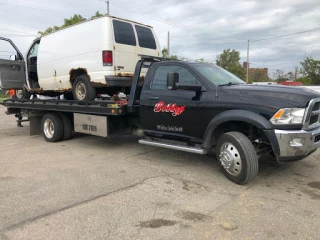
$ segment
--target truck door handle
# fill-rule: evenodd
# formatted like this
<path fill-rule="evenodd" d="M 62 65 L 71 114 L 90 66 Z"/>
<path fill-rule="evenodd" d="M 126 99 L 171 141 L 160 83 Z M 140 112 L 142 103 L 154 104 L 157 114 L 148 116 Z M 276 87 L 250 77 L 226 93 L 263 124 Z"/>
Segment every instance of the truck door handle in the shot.
<path fill-rule="evenodd" d="M 16 69 L 16 65 L 10 65 L 11 70 L 15 70 Z"/>
<path fill-rule="evenodd" d="M 159 97 L 149 97 L 149 100 L 159 100 Z"/>

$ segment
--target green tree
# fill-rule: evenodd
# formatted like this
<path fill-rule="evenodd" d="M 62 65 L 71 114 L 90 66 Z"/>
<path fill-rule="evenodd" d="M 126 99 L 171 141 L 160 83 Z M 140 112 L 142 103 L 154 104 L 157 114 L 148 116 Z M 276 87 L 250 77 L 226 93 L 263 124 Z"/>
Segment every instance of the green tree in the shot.
<path fill-rule="evenodd" d="M 59 27 L 60 26 L 49 27 L 44 31 L 38 31 L 38 35 L 39 34 L 42 36 L 53 32 L 63 28 L 67 27 L 83 22 L 87 20 L 87 19 L 78 14 L 75 14 L 75 15 L 71 17 L 68 19 L 64 19 L 64 24 Z M 98 11 L 90 18 L 88 19 L 93 19 L 104 16 L 104 15 Z"/>
<path fill-rule="evenodd" d="M 281 69 L 277 69 L 275 73 L 274 74 L 274 80 L 278 83 L 288 80 L 286 78 L 286 74 Z"/>
<path fill-rule="evenodd" d="M 179 59 L 178 58 L 178 56 L 176 55 L 172 55 L 169 57 L 168 49 L 167 48 L 163 48 L 161 52 L 162 52 L 162 57 L 165 58 L 169 58 L 175 60 Z"/>
<path fill-rule="evenodd" d="M 176 55 L 172 55 L 171 54 L 170 59 L 175 60 L 179 59 L 178 58 L 178 56 Z"/>
<path fill-rule="evenodd" d="M 195 61 L 199 62 L 204 62 L 204 58 L 200 58 Z"/>
<path fill-rule="evenodd" d="M 95 15 L 90 18 L 93 19 L 101 17 L 105 15 L 103 14 L 102 14 L 98 11 L 96 11 Z"/>
<path fill-rule="evenodd" d="M 221 54 L 217 56 L 216 63 L 218 65 L 232 73 L 242 79 L 243 79 L 244 75 L 244 70 L 240 63 L 240 52 L 235 50 L 226 49 Z"/>
<path fill-rule="evenodd" d="M 297 78 L 296 81 L 301 82 L 302 82 L 303 85 L 312 85 L 312 80 L 308 77 L 299 77 L 301 78 Z"/>
<path fill-rule="evenodd" d="M 302 62 L 299 63 L 303 66 L 302 67 L 300 71 L 303 75 L 304 76 L 310 79 L 311 79 L 311 84 L 315 85 L 319 85 L 320 83 L 320 62 L 319 60 L 315 60 L 311 57 L 308 57 Z"/>
<path fill-rule="evenodd" d="M 169 56 L 168 49 L 167 48 L 163 48 L 162 51 L 162 57 L 164 58 L 168 58 Z"/>
<path fill-rule="evenodd" d="M 255 69 L 251 72 L 250 70 L 249 76 L 250 82 L 263 82 L 268 81 L 268 77 L 259 69 Z"/>

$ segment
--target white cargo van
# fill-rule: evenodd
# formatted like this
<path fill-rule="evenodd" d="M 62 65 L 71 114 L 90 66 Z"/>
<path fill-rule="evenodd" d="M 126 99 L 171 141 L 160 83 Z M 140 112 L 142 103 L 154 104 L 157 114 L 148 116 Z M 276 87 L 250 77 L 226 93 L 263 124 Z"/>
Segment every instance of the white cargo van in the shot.
<path fill-rule="evenodd" d="M 158 40 L 152 27 L 131 21 L 109 16 L 103 17 L 88 21 L 63 29 L 34 40 L 24 58 L 14 44 L 8 39 L 0 38 L 0 42 L 4 41 L 11 46 L 16 55 L 11 55 L 9 59 L 2 59 L 0 54 L 0 87 L 3 89 L 26 89 L 28 93 L 39 93 L 43 95 L 54 96 L 63 93 L 67 99 L 84 100 L 93 101 L 97 94 L 104 93 L 111 95 L 120 90 L 125 91 L 129 89 L 137 61 L 141 58 L 139 55 L 160 56 L 160 48 Z"/>

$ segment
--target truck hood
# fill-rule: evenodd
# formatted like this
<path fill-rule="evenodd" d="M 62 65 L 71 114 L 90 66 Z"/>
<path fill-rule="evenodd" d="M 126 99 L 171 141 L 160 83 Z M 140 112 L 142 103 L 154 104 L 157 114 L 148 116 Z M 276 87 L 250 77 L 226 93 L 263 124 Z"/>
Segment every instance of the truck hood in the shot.
<path fill-rule="evenodd" d="M 231 96 L 235 96 L 258 99 L 262 100 L 264 99 L 267 105 L 269 100 L 273 102 L 275 101 L 285 103 L 285 105 L 291 105 L 298 108 L 303 108 L 307 106 L 309 101 L 314 98 L 320 98 L 320 93 L 303 87 L 291 87 L 275 85 L 262 85 L 240 84 L 242 85 L 223 86 L 222 89 L 224 93 Z"/>

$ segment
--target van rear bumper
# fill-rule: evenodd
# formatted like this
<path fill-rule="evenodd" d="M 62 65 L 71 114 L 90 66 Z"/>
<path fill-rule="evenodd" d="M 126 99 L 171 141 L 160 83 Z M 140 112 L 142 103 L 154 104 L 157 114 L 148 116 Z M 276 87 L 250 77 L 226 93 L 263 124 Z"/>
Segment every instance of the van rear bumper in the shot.
<path fill-rule="evenodd" d="M 106 85 L 109 87 L 130 87 L 133 79 L 133 77 L 113 76 L 105 76 Z"/>

